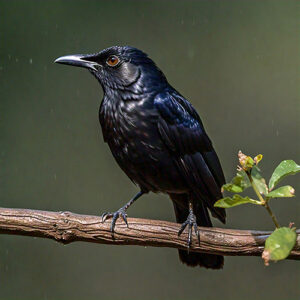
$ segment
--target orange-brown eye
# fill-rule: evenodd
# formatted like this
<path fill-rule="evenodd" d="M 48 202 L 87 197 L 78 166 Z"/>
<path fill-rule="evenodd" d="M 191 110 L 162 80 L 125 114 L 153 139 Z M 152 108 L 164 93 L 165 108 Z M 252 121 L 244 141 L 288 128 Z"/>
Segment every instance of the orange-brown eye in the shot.
<path fill-rule="evenodd" d="M 117 65 L 120 61 L 118 57 L 114 55 L 113 55 L 109 57 L 106 62 L 109 66 L 113 67 Z"/>

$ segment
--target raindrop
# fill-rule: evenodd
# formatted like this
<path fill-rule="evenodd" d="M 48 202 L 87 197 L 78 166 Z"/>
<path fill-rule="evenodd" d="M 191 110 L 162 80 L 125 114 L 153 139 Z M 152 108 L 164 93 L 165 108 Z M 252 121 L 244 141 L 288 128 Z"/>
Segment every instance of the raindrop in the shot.
<path fill-rule="evenodd" d="M 33 63 L 33 59 L 31 58 L 30 57 L 29 63 L 32 64 Z"/>
<path fill-rule="evenodd" d="M 194 50 L 191 48 L 189 48 L 188 53 L 188 57 L 190 58 L 194 58 L 195 54 Z"/>

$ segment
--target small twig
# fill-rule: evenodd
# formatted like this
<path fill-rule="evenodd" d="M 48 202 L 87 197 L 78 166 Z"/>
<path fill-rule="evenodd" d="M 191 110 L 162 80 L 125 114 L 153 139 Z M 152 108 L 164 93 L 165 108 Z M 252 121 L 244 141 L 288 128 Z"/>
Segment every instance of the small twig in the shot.
<path fill-rule="evenodd" d="M 102 224 L 100 216 L 91 216 L 74 214 L 69 212 L 54 212 L 24 209 L 0 208 L 0 234 L 12 234 L 48 238 L 64 243 L 70 243 L 74 241 L 81 241 L 98 243 L 103 244 L 151 246 L 160 247 L 168 247 L 180 249 L 186 249 L 186 243 L 187 237 L 185 232 L 178 238 L 178 232 L 180 224 L 163 221 L 128 218 L 129 229 L 120 219 L 117 223 L 114 237 L 112 237 L 110 230 L 110 220 Z M 235 256 L 260 256 L 263 252 L 265 240 L 272 233 L 270 232 L 200 227 L 200 246 L 194 236 L 190 251 Z M 297 231 L 297 242 L 288 259 L 300 260 L 300 231 Z"/>
<path fill-rule="evenodd" d="M 274 224 L 275 224 L 276 228 L 280 228 L 279 222 L 278 221 L 276 217 L 272 211 L 269 205 L 268 201 L 265 201 L 264 205 L 263 206 L 265 207 L 272 219 Z"/>
<path fill-rule="evenodd" d="M 264 206 L 271 217 L 274 224 L 275 224 L 276 228 L 280 228 L 279 222 L 278 221 L 276 217 L 272 211 L 268 203 L 267 199 L 264 199 L 257 188 L 255 183 L 254 182 L 250 172 L 248 171 L 246 171 L 246 173 L 252 186 L 252 187 L 260 201 L 262 206 Z"/>

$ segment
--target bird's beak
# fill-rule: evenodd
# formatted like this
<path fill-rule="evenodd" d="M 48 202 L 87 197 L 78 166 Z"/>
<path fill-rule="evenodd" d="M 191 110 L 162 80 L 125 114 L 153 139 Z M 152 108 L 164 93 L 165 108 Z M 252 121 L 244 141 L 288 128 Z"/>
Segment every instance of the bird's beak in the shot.
<path fill-rule="evenodd" d="M 57 58 L 54 62 L 56 63 L 69 65 L 87 68 L 95 71 L 99 71 L 97 70 L 102 66 L 96 62 L 92 61 L 93 55 L 66 55 L 68 56 L 64 56 Z"/>

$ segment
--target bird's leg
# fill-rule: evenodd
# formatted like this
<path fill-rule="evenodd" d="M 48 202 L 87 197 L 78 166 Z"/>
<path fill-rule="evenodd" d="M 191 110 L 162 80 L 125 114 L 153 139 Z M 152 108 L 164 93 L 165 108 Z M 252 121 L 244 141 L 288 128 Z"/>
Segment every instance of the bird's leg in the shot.
<path fill-rule="evenodd" d="M 189 214 L 186 220 L 182 225 L 178 233 L 178 236 L 180 236 L 188 224 L 188 239 L 187 243 L 188 249 L 190 248 L 192 241 L 192 230 L 194 227 L 194 231 L 197 236 L 199 245 L 200 243 L 200 237 L 196 221 L 196 217 L 194 214 L 193 209 L 193 205 L 191 201 L 189 201 Z"/>
<path fill-rule="evenodd" d="M 101 217 L 102 219 L 102 223 L 104 223 L 107 218 L 112 217 L 111 227 L 110 229 L 113 235 L 116 222 L 119 217 L 122 217 L 128 228 L 127 215 L 126 210 L 139 198 L 145 193 L 144 191 L 140 191 L 126 204 L 114 213 L 109 212 L 103 213 Z"/>

